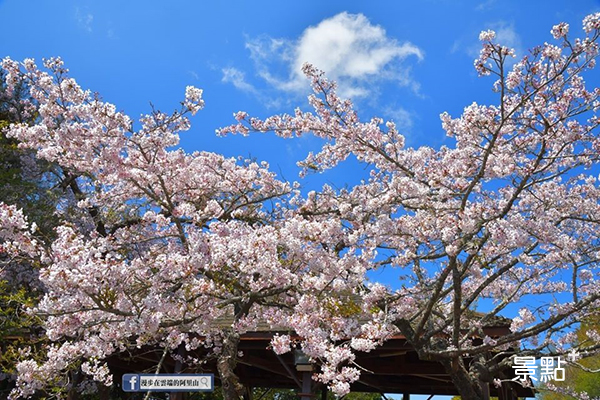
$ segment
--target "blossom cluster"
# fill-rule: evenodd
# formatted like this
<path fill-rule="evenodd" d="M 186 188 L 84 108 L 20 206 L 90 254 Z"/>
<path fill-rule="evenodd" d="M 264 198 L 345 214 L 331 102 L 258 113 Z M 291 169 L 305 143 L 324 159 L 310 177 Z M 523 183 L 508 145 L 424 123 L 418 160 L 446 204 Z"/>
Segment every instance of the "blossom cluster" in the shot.
<path fill-rule="evenodd" d="M 0 205 L 0 237 L 4 253 L 39 259 L 46 295 L 32 311 L 44 317 L 45 334 L 57 344 L 50 348 L 46 362 L 21 361 L 15 397 L 32 395 L 79 363 L 83 373 L 107 386 L 112 381 L 104 361 L 112 355 L 144 346 L 190 351 L 209 348 L 225 378 L 233 375 L 239 336 L 265 322 L 275 329 L 295 332 L 298 340 L 284 334 L 274 336 L 270 346 L 277 355 L 299 348 L 319 367 L 313 378 L 329 385 L 336 394 L 343 396 L 360 377 L 355 352 L 370 352 L 399 333 L 423 359 L 441 361 L 467 398 L 478 398 L 481 376 L 489 376 L 506 364 L 503 351 L 520 347 L 541 354 L 549 349 L 563 354 L 577 345 L 569 331 L 600 303 L 600 184 L 588 171 L 600 164 L 599 124 L 600 89 L 587 89 L 582 75 L 594 67 L 600 27 L 598 13 L 584 19 L 585 39 L 568 40 L 568 24 L 557 24 L 551 32 L 560 45 L 545 44 L 508 68 L 507 61 L 515 52 L 497 42 L 493 31 L 482 32 L 483 48 L 474 65 L 480 74 L 496 77 L 497 105 L 469 104 L 456 119 L 445 112 L 439 117 L 452 146 L 408 148 L 396 125 L 375 117 L 363 123 L 351 101 L 338 97 L 335 83 L 310 64 L 303 67 L 315 93 L 308 100 L 313 109 L 259 119 L 244 112 L 234 113 L 235 123 L 218 131 L 222 135 L 272 131 L 284 138 L 311 134 L 324 140 L 321 149 L 299 163 L 305 173 L 330 169 L 352 156 L 370 171 L 369 179 L 340 191 L 328 185 L 304 195 L 295 184 L 279 180 L 266 163 L 232 159 L 208 152 L 187 153 L 177 147 L 180 133 L 190 128 L 188 116 L 203 108 L 202 91 L 188 86 L 181 110 L 168 114 L 155 110 L 142 117 L 137 131 L 129 117 L 82 88 L 69 76 L 60 59 L 46 60 L 44 71 L 32 61 L 3 60 L 8 88 L 26 81 L 40 116 L 35 125 L 13 124 L 6 133 L 59 168 L 61 183 L 73 195 L 78 221 L 67 220 L 56 229 L 56 238 L 46 247 L 34 240 L 24 216 L 12 206 Z M 385 268 L 398 272 L 400 289 L 367 283 L 367 272 Z M 492 337 L 486 329 L 500 323 L 507 334 Z M 488 301 L 492 308 L 485 314 L 476 313 L 479 301 Z M 517 317 L 503 318 L 516 303 L 521 308 Z M 464 357 L 482 360 L 491 355 L 488 363 L 464 364 Z"/>
<path fill-rule="evenodd" d="M 314 113 L 296 109 L 293 114 L 276 115 L 262 120 L 243 112 L 235 113 L 236 124 L 220 129 L 220 134 L 272 131 L 285 138 L 310 134 L 325 139 L 321 150 L 300 163 L 305 172 L 327 170 L 352 155 L 371 170 L 369 181 L 336 192 L 327 186 L 319 193 L 309 193 L 300 211 L 323 224 L 339 219 L 344 227 L 340 243 L 355 257 L 365 257 L 363 269 L 396 268 L 403 287 L 395 292 L 379 285 L 353 290 L 369 307 L 369 324 L 354 317 L 361 329 L 345 330 L 352 346 L 336 349 L 342 355 L 350 349 L 369 351 L 393 332 L 400 332 L 424 358 L 442 360 L 482 354 L 491 348 L 504 349 L 520 346 L 541 354 L 551 347 L 562 353 L 577 345 L 568 331 L 591 312 L 600 299 L 597 283 L 600 276 L 600 234 L 597 217 L 600 213 L 600 187 L 589 171 L 600 163 L 599 117 L 600 88 L 587 89 L 582 75 L 594 67 L 598 51 L 599 13 L 584 19 L 585 39 L 568 39 L 569 26 L 563 23 L 554 26 L 551 33 L 559 44 L 544 44 L 511 66 L 507 60 L 515 55 L 513 50 L 497 42 L 494 31 L 481 32 L 482 50 L 474 65 L 479 74 L 495 76 L 494 91 L 499 94 L 498 105 L 470 104 L 457 119 L 442 113 L 442 127 L 455 143 L 452 147 L 406 149 L 404 138 L 394 125 L 376 118 L 362 123 L 351 102 L 336 96 L 336 86 L 310 64 L 303 67 L 316 93 L 308 98 Z M 318 379 L 331 382 L 341 394 L 349 388 L 344 384 L 357 378 L 344 367 L 353 363 L 351 352 L 339 364 L 329 354 Z M 521 307 L 518 315 L 503 323 L 509 331 L 504 337 L 489 337 L 483 330 L 516 303 Z M 487 314 L 475 319 L 472 311 L 481 299 L 490 299 L 493 305 Z M 465 380 L 480 373 L 462 365 Z M 335 333 L 339 328 L 333 321 L 327 330 Z M 452 370 L 458 384 L 460 372 Z M 479 345 L 472 337 L 485 338 Z M 300 315 L 290 323 L 295 328 Z M 477 398 L 477 389 L 473 389 L 472 398 Z M 319 354 L 328 354 L 324 346 Z"/>

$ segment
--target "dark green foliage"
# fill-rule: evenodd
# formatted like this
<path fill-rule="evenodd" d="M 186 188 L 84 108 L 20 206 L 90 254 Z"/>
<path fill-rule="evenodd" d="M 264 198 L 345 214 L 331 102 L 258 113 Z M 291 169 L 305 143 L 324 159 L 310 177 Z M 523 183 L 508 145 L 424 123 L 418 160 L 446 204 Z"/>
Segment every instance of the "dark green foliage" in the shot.
<path fill-rule="evenodd" d="M 48 163 L 37 160 L 32 152 L 19 149 L 17 140 L 6 137 L 5 130 L 12 123 L 34 123 L 35 115 L 26 111 L 27 88 L 22 85 L 12 93 L 7 93 L 0 83 L 0 202 L 16 206 L 22 210 L 30 222 L 35 222 L 38 227 L 36 235 L 39 240 L 49 241 L 53 234 L 53 228 L 58 224 L 58 218 L 55 214 L 59 192 L 53 180 L 52 166 Z M 26 308 L 36 305 L 43 293 L 42 287 L 37 278 L 38 265 L 34 263 L 11 262 L 6 256 L 0 256 L 0 372 L 14 376 L 16 364 L 22 356 L 18 351 L 29 348 L 35 358 L 45 339 L 41 332 L 40 321 L 37 317 L 26 313 Z M 0 398 L 6 397 L 14 382 L 6 379 L 7 375 L 3 375 L 0 381 Z M 4 81 L 0 71 L 0 82 Z"/>
<path fill-rule="evenodd" d="M 596 398 L 600 397 L 600 372 L 595 373 L 586 371 L 584 369 L 574 366 L 567 366 L 565 369 L 565 382 L 552 382 L 557 386 L 568 386 L 576 392 L 584 392 L 588 394 L 590 398 Z M 590 330 L 600 331 L 600 310 L 596 315 L 582 322 L 577 332 L 578 341 L 582 347 L 598 345 L 600 343 L 595 343 L 590 340 L 586 333 Z M 577 362 L 582 366 L 591 370 L 600 370 L 600 356 L 596 355 L 591 357 L 583 358 Z M 549 392 L 543 392 L 541 399 L 546 400 L 561 400 L 574 399 L 570 396 Z"/>
<path fill-rule="evenodd" d="M 57 224 L 58 218 L 55 214 L 56 208 L 61 192 L 57 186 L 54 171 L 54 166 L 35 157 L 34 153 L 19 148 L 17 140 L 5 136 L 6 128 L 12 123 L 19 123 L 34 124 L 36 116 L 34 112 L 28 111 L 21 105 L 28 100 L 27 87 L 22 85 L 10 95 L 5 92 L 4 87 L 0 84 L 0 201 L 21 208 L 30 222 L 35 222 L 39 229 L 38 234 L 47 237 L 52 235 L 52 230 Z M 0 72 L 0 82 L 3 78 Z"/>

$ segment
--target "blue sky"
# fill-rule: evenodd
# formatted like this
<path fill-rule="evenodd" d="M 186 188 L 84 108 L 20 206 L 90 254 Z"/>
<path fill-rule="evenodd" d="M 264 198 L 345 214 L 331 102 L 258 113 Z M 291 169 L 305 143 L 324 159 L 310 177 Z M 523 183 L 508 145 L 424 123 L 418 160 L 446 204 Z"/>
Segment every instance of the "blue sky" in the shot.
<path fill-rule="evenodd" d="M 298 180 L 295 162 L 318 148 L 319 142 L 313 138 L 283 140 L 270 135 L 215 137 L 214 129 L 233 123 L 232 112 L 243 110 L 260 117 L 291 111 L 297 106 L 306 107 L 307 85 L 296 69 L 305 61 L 310 61 L 339 81 L 341 93 L 353 96 L 363 120 L 376 116 L 394 120 L 406 135 L 408 146 L 451 144 L 442 131 L 438 115 L 445 110 L 457 117 L 463 108 L 473 102 L 495 103 L 495 95 L 490 91 L 492 80 L 478 78 L 472 64 L 479 50 L 478 33 L 485 29 L 496 29 L 499 39 L 522 55 L 531 47 L 552 40 L 549 30 L 560 21 L 570 22 L 572 34 L 581 35 L 581 21 L 588 13 L 600 11 L 600 1 L 526 1 L 486 0 L 463 2 L 451 0 L 399 1 L 304 1 L 295 3 L 279 1 L 232 1 L 228 2 L 190 1 L 44 1 L 0 0 L 0 56 L 16 59 L 61 56 L 75 79 L 84 87 L 97 92 L 134 118 L 150 110 L 150 102 L 163 111 L 174 110 L 182 99 L 187 84 L 203 88 L 206 106 L 192 121 L 192 129 L 181 137 L 185 150 L 210 150 L 230 156 L 249 156 L 268 161 L 273 169 L 289 180 Z M 301 183 L 309 189 L 330 181 L 338 186 L 356 181 L 365 173 L 351 161 L 324 175 L 309 177 Z"/>
<path fill-rule="evenodd" d="M 215 129 L 233 122 L 232 113 L 241 109 L 262 117 L 275 113 L 290 112 L 297 106 L 306 107 L 307 84 L 297 71 L 297 65 L 309 60 L 340 81 L 341 92 L 353 96 L 363 119 L 378 116 L 395 121 L 406 135 L 409 146 L 450 144 L 441 129 L 439 114 L 445 110 L 458 117 L 463 107 L 475 101 L 487 104 L 495 101 L 490 79 L 478 78 L 472 66 L 479 49 L 478 34 L 483 29 L 497 29 L 499 38 L 522 54 L 533 46 L 552 39 L 549 32 L 553 24 L 563 20 L 572 24 L 571 32 L 579 33 L 583 16 L 600 9 L 599 1 L 560 2 L 556 1 L 535 2 L 488 0 L 462 2 L 446 0 L 406 1 L 306 1 L 294 3 L 275 1 L 196 2 L 192 1 L 36 1 L 0 0 L 0 55 L 16 59 L 61 56 L 75 79 L 84 87 L 97 92 L 134 118 L 150 110 L 150 102 L 163 111 L 176 109 L 186 86 L 191 84 L 204 89 L 206 108 L 192 119 L 192 130 L 182 135 L 182 144 L 186 150 L 211 150 L 230 156 L 251 156 L 268 162 L 287 179 L 298 179 L 295 163 L 320 144 L 316 139 L 282 140 L 270 135 L 219 138 L 214 135 Z M 302 182 L 307 187 L 319 187 L 323 181 L 339 185 L 355 181 L 363 174 L 350 162 L 324 176 L 313 176 Z"/>

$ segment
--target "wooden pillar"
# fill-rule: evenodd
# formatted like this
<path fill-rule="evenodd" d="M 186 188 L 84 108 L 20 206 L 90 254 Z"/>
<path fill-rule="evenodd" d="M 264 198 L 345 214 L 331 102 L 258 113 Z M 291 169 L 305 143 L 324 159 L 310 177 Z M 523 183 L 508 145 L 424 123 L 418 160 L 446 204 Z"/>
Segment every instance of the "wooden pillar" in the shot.
<path fill-rule="evenodd" d="M 302 391 L 300 394 L 300 399 L 303 400 L 311 400 L 312 394 L 312 380 L 311 378 L 312 372 L 308 371 L 303 371 L 302 374 Z"/>
<path fill-rule="evenodd" d="M 403 393 L 403 395 L 402 400 L 410 400 L 410 393 Z"/>
<path fill-rule="evenodd" d="M 501 400 L 518 400 L 518 397 L 513 389 L 513 387 L 512 382 L 502 382 L 501 386 L 498 390 L 498 399 Z"/>
<path fill-rule="evenodd" d="M 480 384 L 482 395 L 482 400 L 490 400 L 490 396 L 489 383 L 481 381 L 480 380 Z"/>
<path fill-rule="evenodd" d="M 252 400 L 253 396 L 253 390 L 252 386 L 248 385 L 245 386 L 244 395 L 244 400 Z"/>

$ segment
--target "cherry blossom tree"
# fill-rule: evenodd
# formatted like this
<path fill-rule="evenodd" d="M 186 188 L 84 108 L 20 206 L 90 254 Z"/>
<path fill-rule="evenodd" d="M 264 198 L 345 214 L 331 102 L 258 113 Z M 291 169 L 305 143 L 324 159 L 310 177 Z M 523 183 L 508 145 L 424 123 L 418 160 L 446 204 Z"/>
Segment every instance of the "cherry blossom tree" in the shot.
<path fill-rule="evenodd" d="M 53 165 L 36 158 L 32 150 L 18 149 L 16 140 L 5 136 L 2 130 L 12 122 L 35 124 L 36 112 L 34 105 L 28 100 L 28 87 L 18 85 L 8 92 L 5 88 L 2 69 L 0 69 L 0 154 L 0 202 L 15 205 L 28 217 L 29 222 L 36 225 L 36 238 L 47 243 L 51 240 L 53 229 L 57 222 L 56 203 L 62 191 L 55 184 L 52 173 Z M 12 262 L 0 252 L 0 337 L 7 340 L 0 340 L 0 397 L 7 397 L 15 378 L 15 365 L 19 358 L 19 352 L 23 347 L 41 348 L 39 341 L 45 340 L 37 317 L 26 312 L 27 308 L 37 303 L 43 292 L 37 274 L 35 265 L 25 262 Z M 44 357 L 32 351 L 31 357 Z"/>
<path fill-rule="evenodd" d="M 26 397 L 54 382 L 73 386 L 74 369 L 107 386 L 113 381 L 105 359 L 135 347 L 152 346 L 168 352 L 206 348 L 216 360 L 225 398 L 237 399 L 242 391 L 235 373 L 239 335 L 256 328 L 259 321 L 293 331 L 302 339 L 277 334 L 270 345 L 278 355 L 300 347 L 319 367 L 313 378 L 329 385 L 337 395 L 346 394 L 360 375 L 354 352 L 371 350 L 400 332 L 423 359 L 442 363 L 464 400 L 483 398 L 482 383 L 496 383 L 501 371 L 510 367 L 517 347 L 520 355 L 562 355 L 574 349 L 585 356 L 599 352 L 599 334 L 590 329 L 591 344 L 579 347 L 575 332 L 577 324 L 600 307 L 598 284 L 600 188 L 594 174 L 599 162 L 598 112 L 600 89 L 587 90 L 582 76 L 595 65 L 600 31 L 600 13 L 584 19 L 585 38 L 570 40 L 568 24 L 560 24 L 551 29 L 557 44 L 544 44 L 509 68 L 512 50 L 495 42 L 493 31 L 482 32 L 483 49 L 475 65 L 480 74 L 496 76 L 497 105 L 469 105 L 458 119 L 442 113 L 442 126 L 456 144 L 438 149 L 405 147 L 404 138 L 392 123 L 376 118 L 362 123 L 349 100 L 338 98 L 335 84 L 310 65 L 303 67 L 316 93 L 308 98 L 315 111 L 257 119 L 243 112 L 236 113 L 237 124 L 220 130 L 221 134 L 274 131 L 283 138 L 311 133 L 326 140 L 321 150 L 300 162 L 306 171 L 331 169 L 351 155 L 371 169 L 368 181 L 340 191 L 328 186 L 304 196 L 295 185 L 279 180 L 265 165 L 204 152 L 187 153 L 177 148 L 180 132 L 190 128 L 188 116 L 202 109 L 201 90 L 189 86 L 180 110 L 168 115 L 156 110 L 141 118 L 139 128 L 114 106 L 78 86 L 58 58 L 45 61 L 45 71 L 28 59 L 21 64 L 6 58 L 2 63 L 9 89 L 25 81 L 40 115 L 36 125 L 12 124 L 6 133 L 40 158 L 58 165 L 60 185 L 68 195 L 56 212 L 67 213 L 50 245 L 39 241 L 25 215 L 13 205 L 0 205 L 2 251 L 13 262 L 37 263 L 46 294 L 31 312 L 43 317 L 47 337 L 54 342 L 42 364 L 27 358 L 17 365 L 19 376 L 13 398 Z M 507 336 L 487 337 L 483 328 L 515 307 L 520 308 Z M 398 270 L 399 290 L 366 281 L 366 272 L 382 268 Z M 477 305 L 486 301 L 493 305 L 483 314 L 476 314 Z M 224 328 L 221 317 L 233 316 L 232 323 Z"/>
<path fill-rule="evenodd" d="M 46 60 L 42 69 L 31 58 L 19 63 L 7 58 L 2 62 L 8 92 L 24 84 L 30 88 L 31 104 L 39 116 L 35 124 L 13 123 L 5 133 L 22 147 L 55 166 L 56 186 L 65 192 L 55 211 L 61 217 L 52 240 L 40 240 L 38 227 L 15 205 L 1 204 L 2 220 L 0 235 L 5 264 L 36 265 L 45 294 L 30 312 L 43 319 L 44 331 L 52 344 L 45 349 L 47 356 L 42 363 L 30 357 L 30 349 L 23 349 L 23 361 L 17 364 L 18 380 L 12 398 L 27 397 L 50 388 L 63 387 L 72 392 L 89 390 L 90 379 L 110 387 L 113 377 L 106 361 L 110 356 L 141 348 L 155 348 L 165 355 L 170 352 L 181 368 L 183 363 L 199 366 L 209 358 L 215 358 L 225 398 L 238 399 L 243 391 L 235 373 L 240 335 L 263 323 L 286 330 L 294 329 L 303 336 L 302 347 L 324 361 L 332 355 L 331 372 L 347 359 L 339 356 L 334 340 L 358 335 L 356 317 L 358 305 L 347 306 L 355 288 L 362 286 L 370 255 L 329 247 L 327 243 L 343 243 L 344 228 L 341 220 L 315 221 L 305 218 L 303 200 L 296 184 L 279 181 L 263 162 L 229 159 L 207 151 L 188 154 L 177 148 L 179 133 L 190 128 L 188 117 L 203 107 L 201 90 L 188 86 L 180 110 L 168 115 L 156 110 L 141 118 L 137 130 L 130 118 L 89 91 L 82 90 L 58 58 Z M 272 348 L 281 353 L 293 346 L 288 336 L 274 336 Z M 334 330 L 313 329 L 320 319 L 337 322 Z M 348 379 L 356 375 L 353 369 L 345 369 Z"/>
<path fill-rule="evenodd" d="M 2 204 L 1 249 L 8 263 L 36 263 L 46 294 L 31 312 L 43 317 L 46 336 L 56 344 L 49 346 L 45 363 L 27 359 L 17 365 L 19 376 L 13 397 L 26 397 L 54 383 L 77 389 L 76 370 L 108 386 L 113 380 L 105 361 L 109 355 L 144 346 L 155 346 L 166 350 L 211 348 L 217 363 L 226 398 L 237 398 L 241 390 L 234 372 L 239 334 L 252 329 L 259 321 L 276 319 L 270 308 L 288 303 L 285 293 L 299 283 L 299 270 L 307 267 L 299 260 L 309 254 L 289 240 L 289 235 L 274 223 L 282 219 L 282 205 L 292 199 L 292 185 L 278 180 L 265 164 L 225 158 L 209 152 L 186 153 L 176 148 L 179 132 L 189 129 L 188 116 L 202 109 L 201 90 L 189 86 L 180 110 L 168 115 L 155 110 L 143 117 L 137 131 L 129 118 L 88 91 L 83 91 L 67 73 L 60 58 L 47 60 L 43 71 L 29 58 L 20 64 L 7 58 L 2 62 L 9 91 L 25 81 L 40 115 L 37 124 L 12 124 L 6 134 L 19 141 L 21 148 L 34 150 L 39 158 L 59 166 L 58 184 L 67 194 L 55 212 L 67 214 L 56 230 L 56 238 L 48 245 L 35 238 L 36 228 L 16 206 Z M 222 327 L 221 317 L 232 315 L 234 320 L 230 327 Z"/>
<path fill-rule="evenodd" d="M 356 316 L 354 327 L 336 318 L 308 319 L 332 307 L 315 293 L 290 314 L 289 325 L 321 347 L 302 344 L 304 351 L 316 359 L 327 359 L 316 378 L 330 383 L 338 393 L 345 393 L 361 371 L 351 365 L 356 350 L 369 351 L 393 333 L 400 332 L 424 360 L 438 361 L 444 366 L 463 399 L 482 399 L 485 384 L 499 384 L 499 373 L 513 364 L 515 347 L 520 356 L 563 356 L 568 352 L 591 355 L 600 350 L 600 333 L 590 329 L 585 346 L 576 340 L 575 327 L 599 310 L 600 246 L 600 188 L 597 176 L 600 159 L 599 111 L 600 88 L 586 88 L 583 76 L 595 67 L 600 31 L 600 12 L 583 19 L 584 39 L 569 38 L 569 25 L 562 23 L 551 28 L 555 41 L 535 48 L 529 54 L 513 64 L 514 51 L 496 42 L 494 31 L 481 32 L 482 50 L 474 65 L 480 75 L 494 77 L 493 89 L 498 97 L 496 105 L 470 104 L 457 119 L 444 112 L 441 116 L 442 127 L 454 142 L 453 146 L 409 148 L 393 123 L 376 118 L 362 123 L 351 102 L 336 96 L 336 85 L 311 65 L 303 66 L 315 93 L 308 98 L 315 112 L 301 111 L 259 119 L 242 112 L 234 114 L 239 123 L 222 129 L 221 134 L 272 131 L 285 138 L 310 133 L 325 140 L 323 148 L 300 163 L 305 172 L 328 170 L 352 155 L 370 169 L 369 180 L 343 191 L 325 187 L 318 193 L 310 193 L 297 210 L 309 222 L 342 228 L 331 243 L 316 235 L 306 239 L 336 251 L 342 259 L 360 257 L 364 269 L 392 268 L 398 272 L 398 290 L 376 283 L 354 288 L 362 303 L 348 317 Z M 509 335 L 488 337 L 482 328 L 514 309 Z M 483 315 L 473 313 L 481 302 L 491 304 Z M 352 270 L 339 271 L 333 281 L 347 278 Z"/>

